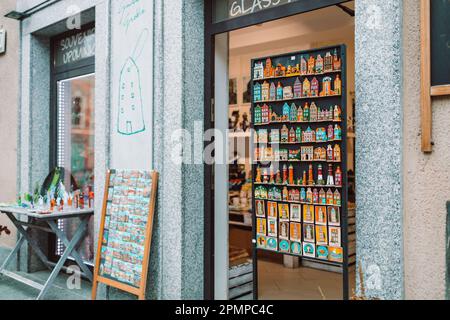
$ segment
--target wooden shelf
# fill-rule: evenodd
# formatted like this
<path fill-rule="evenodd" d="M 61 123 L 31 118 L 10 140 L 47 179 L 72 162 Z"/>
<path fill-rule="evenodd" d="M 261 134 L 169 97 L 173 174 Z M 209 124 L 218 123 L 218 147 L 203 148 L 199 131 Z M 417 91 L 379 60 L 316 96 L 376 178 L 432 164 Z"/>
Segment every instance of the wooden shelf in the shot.
<path fill-rule="evenodd" d="M 334 185 L 333 186 L 327 185 L 298 185 L 282 184 L 264 183 L 258 183 L 254 182 L 254 185 L 262 185 L 273 186 L 282 187 L 299 188 L 319 188 L 317 187 L 326 188 L 342 188 L 342 186 L 338 186 Z"/>
<path fill-rule="evenodd" d="M 343 206 L 339 205 L 324 204 L 312 203 L 295 201 L 291 201 L 275 200 L 267 199 L 255 198 L 255 200 L 267 201 L 271 202 L 286 203 L 296 204 L 307 205 L 322 206 L 337 207 L 341 208 Z"/>
<path fill-rule="evenodd" d="M 275 100 L 259 101 L 254 101 L 253 104 L 263 104 L 281 102 L 288 102 L 298 100 L 305 100 L 326 98 L 341 97 L 342 95 L 340 94 L 338 95 L 333 95 L 308 97 L 301 97 L 286 99 Z"/>
<path fill-rule="evenodd" d="M 307 77 L 322 76 L 332 74 L 342 73 L 342 70 L 334 70 L 332 71 L 320 73 L 308 74 L 299 74 L 301 73 L 296 74 L 284 75 L 286 76 L 268 77 L 256 79 L 253 79 L 253 82 L 259 81 L 263 81 L 281 79 L 288 79 L 298 77 Z"/>

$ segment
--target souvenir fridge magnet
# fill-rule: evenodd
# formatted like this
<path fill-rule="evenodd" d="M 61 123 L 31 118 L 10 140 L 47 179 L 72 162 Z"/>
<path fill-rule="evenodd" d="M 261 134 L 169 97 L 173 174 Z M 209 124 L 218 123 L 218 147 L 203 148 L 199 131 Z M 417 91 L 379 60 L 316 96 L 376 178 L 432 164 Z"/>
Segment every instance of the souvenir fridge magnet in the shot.
<path fill-rule="evenodd" d="M 288 240 L 289 238 L 289 222 L 280 222 L 279 225 L 279 238 L 282 239 Z"/>
<path fill-rule="evenodd" d="M 317 225 L 316 228 L 316 239 L 317 245 L 328 245 L 328 237 L 327 235 L 328 231 L 326 226 L 321 226 Z"/>
<path fill-rule="evenodd" d="M 297 122 L 298 120 L 298 111 L 296 106 L 295 103 L 293 103 L 291 104 L 290 113 L 290 119 L 288 119 L 292 122 Z"/>
<path fill-rule="evenodd" d="M 302 96 L 302 84 L 299 78 L 297 77 L 294 83 L 294 89 L 293 87 L 294 93 L 294 98 L 301 98 Z"/>
<path fill-rule="evenodd" d="M 263 101 L 267 101 L 269 100 L 269 96 L 270 86 L 268 82 L 266 81 L 263 82 L 261 89 L 261 100 Z"/>
<path fill-rule="evenodd" d="M 290 226 L 290 240 L 300 242 L 302 233 L 301 232 L 301 224 L 299 223 L 291 223 Z"/>
<path fill-rule="evenodd" d="M 301 205 L 299 204 L 291 204 L 290 207 L 290 221 L 295 222 L 301 222 Z"/>
<path fill-rule="evenodd" d="M 276 87 L 275 83 L 272 82 L 270 86 L 269 93 L 269 100 L 272 101 L 276 100 Z"/>
<path fill-rule="evenodd" d="M 339 227 L 329 227 L 329 246 L 334 247 L 341 247 L 341 228 Z"/>
<path fill-rule="evenodd" d="M 315 72 L 315 59 L 313 55 L 310 55 L 309 59 L 308 60 L 308 73 L 309 75 L 313 75 Z"/>
<path fill-rule="evenodd" d="M 277 100 L 283 100 L 283 95 L 284 91 L 283 90 L 283 85 L 282 87 L 281 82 L 278 82 L 276 93 L 276 96 Z"/>
<path fill-rule="evenodd" d="M 271 115 L 270 107 L 266 104 L 264 104 L 261 108 L 261 120 L 263 124 L 266 124 L 270 123 L 270 113 Z"/>
<path fill-rule="evenodd" d="M 341 95 L 342 93 L 342 82 L 339 76 L 340 75 L 337 75 L 335 80 L 334 83 L 334 94 L 337 95 Z"/>
<path fill-rule="evenodd" d="M 266 63 L 264 71 L 264 77 L 267 78 L 273 77 L 274 72 L 271 59 L 269 57 L 267 60 L 266 58 Z"/>
<path fill-rule="evenodd" d="M 275 202 L 268 202 L 268 217 L 271 218 L 277 218 L 277 203 Z"/>
<path fill-rule="evenodd" d="M 324 58 L 324 72 L 332 72 L 333 70 L 333 57 L 331 53 L 332 52 L 327 52 Z"/>
<path fill-rule="evenodd" d="M 261 235 L 266 236 L 267 234 L 266 223 L 266 219 L 261 218 L 257 218 L 257 235 Z"/>
<path fill-rule="evenodd" d="M 292 242 L 291 240 L 291 253 L 295 255 L 302 255 L 302 246 L 301 242 Z"/>
<path fill-rule="evenodd" d="M 340 248 L 329 247 L 329 261 L 334 262 L 342 263 L 343 261 L 343 250 L 344 249 Z"/>
<path fill-rule="evenodd" d="M 322 206 L 316 206 L 315 209 L 315 221 L 317 225 L 327 225 L 327 212 L 326 207 Z"/>
<path fill-rule="evenodd" d="M 328 222 L 329 226 L 340 226 L 340 211 L 339 207 L 335 207 L 331 206 L 332 207 L 328 207 Z"/>
<path fill-rule="evenodd" d="M 254 102 L 260 102 L 261 100 L 261 84 L 257 83 L 254 85 L 253 92 L 254 98 Z"/>
<path fill-rule="evenodd" d="M 304 224 L 303 227 L 303 241 L 307 242 L 311 242 L 314 243 L 315 241 L 315 234 L 314 225 L 312 224 Z"/>
<path fill-rule="evenodd" d="M 324 61 L 321 55 L 320 54 L 317 56 L 315 68 L 315 72 L 316 74 L 320 74 L 323 73 L 324 63 Z"/>
<path fill-rule="evenodd" d="M 342 64 L 341 60 L 338 55 L 337 50 L 337 49 L 334 50 L 333 59 L 333 70 L 335 71 L 339 71 L 341 70 L 341 66 Z"/>
<path fill-rule="evenodd" d="M 287 86 L 283 88 L 283 99 L 288 100 L 293 98 L 294 97 L 292 88 L 291 86 Z"/>
<path fill-rule="evenodd" d="M 276 237 L 278 236 L 277 225 L 277 219 L 268 219 L 267 224 L 267 232 L 268 236 L 272 237 Z"/>
<path fill-rule="evenodd" d="M 310 243 L 303 243 L 303 256 L 306 257 L 315 258 L 316 256 L 316 248 L 314 244 Z"/>
<path fill-rule="evenodd" d="M 264 236 L 259 235 L 258 237 L 257 235 L 257 247 L 263 249 L 267 248 L 266 247 L 266 237 Z"/>
<path fill-rule="evenodd" d="M 332 81 L 331 77 L 324 77 L 322 81 L 322 90 L 320 94 L 321 97 L 328 96 L 332 95 L 332 90 L 331 85 Z"/>
<path fill-rule="evenodd" d="M 266 240 L 266 249 L 273 251 L 277 251 L 278 249 L 278 242 L 277 238 L 271 237 L 267 237 Z"/>
<path fill-rule="evenodd" d="M 265 208 L 264 201 L 262 200 L 257 200 L 255 201 L 256 209 L 256 216 L 259 217 L 265 218 Z"/>
<path fill-rule="evenodd" d="M 317 246 L 317 258 L 323 260 L 328 260 L 329 252 L 328 247 L 326 246 Z"/>
<path fill-rule="evenodd" d="M 260 106 L 258 104 L 255 108 L 254 113 L 254 118 L 255 124 L 261 124 L 262 122 L 262 111 Z"/>
<path fill-rule="evenodd" d="M 290 242 L 288 240 L 282 239 L 284 240 L 280 240 L 279 246 L 280 252 L 285 253 L 289 253 L 290 251 Z"/>
<path fill-rule="evenodd" d="M 312 101 L 310 108 L 309 121 L 312 122 L 317 122 L 318 120 L 318 108 L 314 101 L 313 103 Z"/>
<path fill-rule="evenodd" d="M 280 221 L 289 221 L 289 204 L 279 204 L 279 215 Z"/>
<path fill-rule="evenodd" d="M 302 85 L 303 89 L 302 87 L 303 92 L 302 95 L 304 97 L 310 97 L 311 95 L 311 84 L 307 77 L 305 78 Z M 260 100 L 256 100 L 256 98 L 255 97 L 255 101 L 258 101 Z"/>
<path fill-rule="evenodd" d="M 317 78 L 315 77 L 314 77 L 311 82 L 311 97 L 318 97 L 319 95 L 319 82 Z"/>
<path fill-rule="evenodd" d="M 300 58 L 300 74 L 302 75 L 306 75 L 308 72 L 308 64 L 304 56 L 302 55 Z"/>

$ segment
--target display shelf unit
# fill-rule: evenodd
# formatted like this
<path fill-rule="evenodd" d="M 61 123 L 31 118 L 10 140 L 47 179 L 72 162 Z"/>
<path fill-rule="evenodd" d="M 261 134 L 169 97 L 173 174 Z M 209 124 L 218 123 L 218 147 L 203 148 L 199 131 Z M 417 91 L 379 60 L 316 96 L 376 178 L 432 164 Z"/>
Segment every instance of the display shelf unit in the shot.
<path fill-rule="evenodd" d="M 253 205 L 254 268 L 254 273 L 257 278 L 257 254 L 259 250 L 298 257 L 305 261 L 329 265 L 341 268 L 343 272 L 344 286 L 348 285 L 348 272 L 349 256 L 348 252 L 347 189 L 347 138 L 346 63 L 346 46 L 335 46 L 255 59 L 251 60 L 252 74 L 252 137 Z M 309 174 L 312 165 L 314 180 L 316 182 L 320 165 L 323 176 L 327 177 L 327 173 L 330 165 L 334 176 L 340 167 L 342 184 L 336 185 L 269 183 L 257 181 L 258 172 L 271 170 L 272 164 L 278 164 L 277 168 L 285 174 L 286 166 L 293 167 L 293 174 L 297 182 L 305 171 Z M 268 62 L 273 66 L 299 66 L 301 57 L 325 57 L 328 52 L 336 52 L 342 66 L 330 72 L 309 73 L 304 75 L 297 73 L 284 76 L 260 76 L 261 72 L 265 73 L 268 69 Z M 273 188 L 277 188 L 281 195 L 285 187 L 289 190 L 314 189 L 324 189 L 340 193 L 340 205 L 298 201 L 290 201 L 259 198 L 255 196 L 256 188 L 264 188 L 268 191 Z M 327 141 L 307 142 L 300 141 L 292 142 L 271 142 L 265 139 L 258 141 L 258 132 L 263 129 L 269 138 L 272 130 L 279 130 L 285 125 L 290 129 L 300 127 L 302 133 L 309 127 L 315 133 L 324 128 L 327 133 L 330 125 L 340 127 L 342 138 Z M 297 152 L 303 148 L 326 147 L 327 144 L 340 146 L 340 160 L 315 159 L 309 160 L 292 159 L 256 158 L 255 154 L 263 155 L 261 147 L 261 153 L 255 151 L 262 146 L 266 148 L 281 146 L 286 150 Z M 340 117 L 331 119 L 308 121 L 298 120 L 289 116 L 289 120 L 273 121 L 279 115 L 285 115 L 283 108 L 285 104 L 304 107 L 307 102 L 310 106 L 313 102 L 321 110 L 334 110 L 335 105 L 340 107 Z M 291 87 L 292 90 L 306 79 L 310 80 L 317 78 L 319 93 L 329 89 L 330 94 L 311 96 L 306 95 L 286 98 L 283 90 L 283 99 L 255 99 L 255 95 L 265 97 L 267 93 L 267 84 L 263 88 L 263 82 L 268 82 L 269 88 L 280 88 Z M 300 205 L 300 221 L 292 219 L 288 221 L 280 220 L 281 205 L 287 205 L 291 211 L 292 205 Z M 314 242 L 305 240 L 304 227 L 313 225 L 313 232 L 318 229 L 326 233 L 326 245 L 321 244 L 323 239 L 314 238 Z M 314 224 L 303 222 L 303 206 L 314 206 Z M 277 217 L 269 227 L 269 220 L 274 220 L 269 216 L 268 202 L 277 203 Z M 316 221 L 316 212 L 319 207 L 326 208 L 326 222 L 324 226 L 321 220 Z M 328 222 L 329 210 L 336 210 L 339 217 L 339 226 Z M 264 116 L 255 115 L 255 108 L 258 113 L 263 105 L 268 105 L 270 112 Z M 330 87 L 330 77 L 333 84 L 339 83 L 336 78 L 341 80 L 340 91 Z M 300 236 L 292 237 L 292 232 L 296 230 L 300 223 Z M 263 218 L 257 207 L 257 201 L 264 209 Z M 269 233 L 269 228 L 275 223 L 277 231 Z M 263 233 L 258 227 L 265 224 Z M 300 247 L 300 252 L 293 249 Z M 254 77 L 259 71 L 259 77 Z M 273 91 L 268 95 L 273 96 Z M 339 246 L 335 247 L 338 240 Z"/>

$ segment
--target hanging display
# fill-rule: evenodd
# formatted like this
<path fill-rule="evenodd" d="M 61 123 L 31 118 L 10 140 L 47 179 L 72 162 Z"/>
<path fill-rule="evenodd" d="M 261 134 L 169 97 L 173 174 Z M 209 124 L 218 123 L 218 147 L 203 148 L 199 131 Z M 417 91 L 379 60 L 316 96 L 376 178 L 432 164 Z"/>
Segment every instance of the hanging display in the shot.
<path fill-rule="evenodd" d="M 342 236 L 347 208 L 346 135 L 345 56 L 345 46 L 339 46 L 252 60 L 252 67 L 252 111 L 254 130 L 253 174 L 254 184 L 253 189 L 255 214 L 254 223 L 255 248 L 312 259 L 320 263 L 342 264 L 346 238 Z"/>

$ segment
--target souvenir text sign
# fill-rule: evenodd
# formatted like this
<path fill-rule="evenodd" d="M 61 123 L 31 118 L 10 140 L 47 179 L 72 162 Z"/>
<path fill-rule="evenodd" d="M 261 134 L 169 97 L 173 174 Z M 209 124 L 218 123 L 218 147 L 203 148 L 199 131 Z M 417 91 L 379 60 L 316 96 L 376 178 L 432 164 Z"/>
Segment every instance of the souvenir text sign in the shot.
<path fill-rule="evenodd" d="M 107 175 L 103 208 L 96 261 L 92 298 L 96 298 L 98 282 L 123 290 L 136 295 L 143 301 L 145 294 L 152 228 L 158 177 L 157 172 L 120 170 L 110 170 Z"/>
<path fill-rule="evenodd" d="M 95 27 L 91 27 L 65 37 L 57 41 L 55 49 L 55 66 L 58 67 L 67 65 L 75 63 L 81 60 L 95 56 Z"/>

